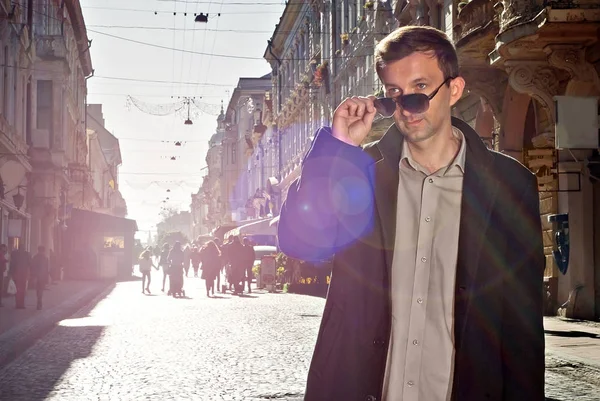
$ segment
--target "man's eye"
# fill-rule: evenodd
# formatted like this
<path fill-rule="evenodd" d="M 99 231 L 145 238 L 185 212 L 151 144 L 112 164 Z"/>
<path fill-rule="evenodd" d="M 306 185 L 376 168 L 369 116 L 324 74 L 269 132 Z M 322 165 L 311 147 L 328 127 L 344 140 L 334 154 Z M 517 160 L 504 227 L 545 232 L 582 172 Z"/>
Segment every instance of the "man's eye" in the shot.
<path fill-rule="evenodd" d="M 417 83 L 417 87 L 419 90 L 423 90 L 427 88 L 427 84 L 423 83 L 419 83 L 418 85 Z"/>
<path fill-rule="evenodd" d="M 388 96 L 394 95 L 398 93 L 399 93 L 399 89 L 395 88 L 390 88 L 387 92 Z"/>

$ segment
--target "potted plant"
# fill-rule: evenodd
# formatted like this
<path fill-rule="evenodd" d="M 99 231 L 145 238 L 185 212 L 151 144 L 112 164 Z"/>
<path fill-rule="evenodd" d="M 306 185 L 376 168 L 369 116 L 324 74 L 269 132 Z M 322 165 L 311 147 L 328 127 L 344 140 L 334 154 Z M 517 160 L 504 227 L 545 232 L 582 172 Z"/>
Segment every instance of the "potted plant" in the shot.
<path fill-rule="evenodd" d="M 367 1 L 366 3 L 365 1 L 364 8 L 369 10 L 373 10 L 375 4 L 374 3 L 376 2 L 372 1 Z"/>
<path fill-rule="evenodd" d="M 343 45 L 347 45 L 349 42 L 349 37 L 348 33 L 342 33 L 340 36 L 341 40 Z"/>

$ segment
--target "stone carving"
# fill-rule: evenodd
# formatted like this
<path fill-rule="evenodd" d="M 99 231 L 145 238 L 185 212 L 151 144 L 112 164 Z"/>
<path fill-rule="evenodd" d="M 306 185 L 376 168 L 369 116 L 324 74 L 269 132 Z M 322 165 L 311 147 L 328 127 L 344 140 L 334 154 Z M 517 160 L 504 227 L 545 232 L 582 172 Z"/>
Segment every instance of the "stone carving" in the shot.
<path fill-rule="evenodd" d="M 505 72 L 499 69 L 475 67 L 471 68 L 466 67 L 461 70 L 461 76 L 466 80 L 466 89 L 471 91 L 484 98 L 488 102 L 497 120 L 501 119 L 504 96 L 507 80 L 507 76 Z"/>
<path fill-rule="evenodd" d="M 573 46 L 549 45 L 544 48 L 544 50 L 548 56 L 548 63 L 557 68 L 568 71 L 568 72 L 573 80 L 590 82 L 595 86 L 596 90 L 600 92 L 600 80 L 596 71 L 592 64 L 586 61 L 584 49 Z"/>
<path fill-rule="evenodd" d="M 502 0 L 502 11 L 500 15 L 500 32 L 503 32 L 514 26 L 531 20 L 539 11 L 541 7 L 536 0 Z"/>
<path fill-rule="evenodd" d="M 538 101 L 543 107 L 554 124 L 555 121 L 555 112 L 553 104 L 553 96 L 558 95 L 559 83 L 555 70 L 544 62 L 518 61 L 510 60 L 505 63 L 506 68 L 509 73 L 509 84 L 518 92 L 527 94 Z"/>

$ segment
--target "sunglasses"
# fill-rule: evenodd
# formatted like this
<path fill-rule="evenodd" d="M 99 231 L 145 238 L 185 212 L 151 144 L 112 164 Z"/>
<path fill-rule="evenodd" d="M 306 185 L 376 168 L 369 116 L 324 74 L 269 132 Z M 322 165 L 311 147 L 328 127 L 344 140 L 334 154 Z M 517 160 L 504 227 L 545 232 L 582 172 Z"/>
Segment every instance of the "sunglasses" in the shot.
<path fill-rule="evenodd" d="M 436 95 L 441 88 L 449 81 L 456 77 L 448 77 L 430 95 L 419 93 L 404 95 L 392 98 L 390 97 L 381 97 L 374 100 L 374 105 L 377 111 L 382 117 L 387 118 L 392 117 L 396 110 L 396 104 L 403 110 L 413 114 L 418 114 L 426 112 L 430 106 L 430 102 Z"/>

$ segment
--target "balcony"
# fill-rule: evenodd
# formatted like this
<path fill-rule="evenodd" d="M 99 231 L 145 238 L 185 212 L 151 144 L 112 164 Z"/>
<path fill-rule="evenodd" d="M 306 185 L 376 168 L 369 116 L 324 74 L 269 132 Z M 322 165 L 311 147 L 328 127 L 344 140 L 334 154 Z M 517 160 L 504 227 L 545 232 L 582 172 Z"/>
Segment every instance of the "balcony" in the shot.
<path fill-rule="evenodd" d="M 64 37 L 61 35 L 44 35 L 37 37 L 36 43 L 36 54 L 39 58 L 47 60 L 53 60 L 66 59 L 67 55 L 67 50 Z"/>
<path fill-rule="evenodd" d="M 498 7 L 495 7 L 495 0 L 471 0 L 462 7 L 458 13 L 457 21 L 453 29 L 453 38 L 462 62 L 466 58 L 477 61 L 486 62 L 486 55 L 493 50 L 495 45 L 495 36 L 499 30 L 499 18 Z"/>
<path fill-rule="evenodd" d="M 91 181 L 90 173 L 88 167 L 84 165 L 76 164 L 78 163 L 70 163 L 68 167 L 68 175 L 71 182 L 76 183 L 85 183 Z"/>

